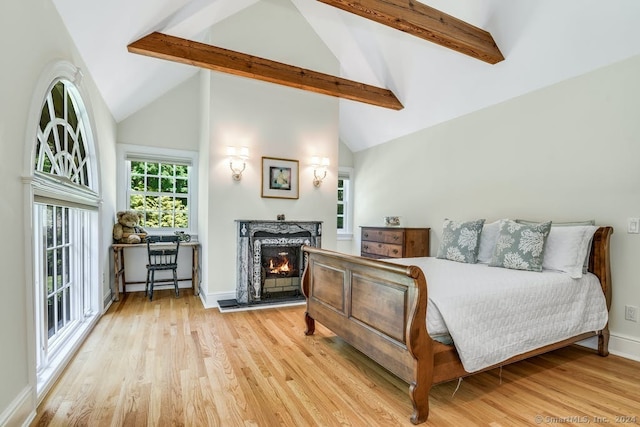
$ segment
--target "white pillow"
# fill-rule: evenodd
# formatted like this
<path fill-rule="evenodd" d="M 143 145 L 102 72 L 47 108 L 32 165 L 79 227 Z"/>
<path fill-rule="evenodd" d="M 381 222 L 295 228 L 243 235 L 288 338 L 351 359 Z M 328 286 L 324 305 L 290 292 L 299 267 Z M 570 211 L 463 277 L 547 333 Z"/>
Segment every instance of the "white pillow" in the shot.
<path fill-rule="evenodd" d="M 598 228 L 597 226 L 552 226 L 547 239 L 543 261 L 543 269 L 562 271 L 567 273 L 573 278 L 581 278 L 583 274 L 583 267 L 587 255 L 589 251 L 592 238 Z"/>
<path fill-rule="evenodd" d="M 498 238 L 499 232 L 499 220 L 488 224 L 484 224 L 480 237 L 480 244 L 477 258 L 477 262 L 487 264 L 491 261 L 496 243 Z"/>

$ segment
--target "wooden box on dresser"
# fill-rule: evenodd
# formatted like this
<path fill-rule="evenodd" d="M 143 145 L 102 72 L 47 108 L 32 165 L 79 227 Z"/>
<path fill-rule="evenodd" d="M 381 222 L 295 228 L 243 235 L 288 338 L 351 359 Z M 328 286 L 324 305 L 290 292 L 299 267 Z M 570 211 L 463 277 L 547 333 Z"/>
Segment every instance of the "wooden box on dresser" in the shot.
<path fill-rule="evenodd" d="M 412 228 L 390 227 L 361 227 L 361 256 L 369 258 L 398 258 L 421 257 L 429 256 L 429 228 Z"/>

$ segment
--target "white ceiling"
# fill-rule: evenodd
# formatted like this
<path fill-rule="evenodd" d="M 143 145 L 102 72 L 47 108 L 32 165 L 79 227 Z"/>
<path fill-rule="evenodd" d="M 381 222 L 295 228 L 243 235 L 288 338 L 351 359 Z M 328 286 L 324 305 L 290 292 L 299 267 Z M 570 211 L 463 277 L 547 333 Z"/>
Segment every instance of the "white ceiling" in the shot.
<path fill-rule="evenodd" d="M 340 138 L 355 152 L 590 71 L 623 59 L 640 54 L 640 1 L 631 0 L 426 0 L 422 2 L 488 31 L 492 34 L 506 59 L 494 66 L 312 0 L 112 0 L 99 2 L 82 0 L 53 0 L 102 95 L 116 120 L 121 121 L 196 73 L 196 68 L 128 53 L 126 45 L 154 30 L 177 36 L 203 41 L 208 28 L 228 17 L 258 2 L 279 3 L 288 1 L 294 5 L 340 62 L 341 77 L 391 89 L 405 106 L 400 112 L 340 99 Z"/>

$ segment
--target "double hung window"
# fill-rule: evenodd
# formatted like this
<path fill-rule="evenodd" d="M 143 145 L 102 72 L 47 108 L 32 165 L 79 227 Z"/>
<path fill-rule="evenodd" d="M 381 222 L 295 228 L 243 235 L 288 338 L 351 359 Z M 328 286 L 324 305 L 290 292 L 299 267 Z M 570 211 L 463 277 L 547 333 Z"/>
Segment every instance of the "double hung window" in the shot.
<path fill-rule="evenodd" d="M 351 224 L 352 220 L 352 196 L 351 191 L 352 181 L 351 177 L 352 173 L 352 169 L 348 168 L 339 168 L 338 176 L 337 199 L 337 226 L 338 238 L 348 239 L 352 237 L 352 228 Z"/>
<path fill-rule="evenodd" d="M 119 175 L 124 177 L 125 182 L 121 188 L 126 188 L 123 205 L 128 209 L 137 211 L 141 216 L 141 221 L 140 225 L 148 231 L 152 230 L 169 232 L 177 230 L 190 231 L 195 230 L 196 200 L 197 188 L 196 153 L 187 151 L 154 148 L 121 144 L 119 148 L 125 171 Z"/>

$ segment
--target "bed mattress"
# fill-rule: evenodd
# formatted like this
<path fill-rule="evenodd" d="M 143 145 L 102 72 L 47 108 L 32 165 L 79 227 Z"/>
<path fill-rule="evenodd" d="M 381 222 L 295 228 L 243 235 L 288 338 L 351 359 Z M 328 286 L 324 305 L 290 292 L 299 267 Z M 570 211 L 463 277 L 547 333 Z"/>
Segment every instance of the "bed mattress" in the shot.
<path fill-rule="evenodd" d="M 566 273 L 554 271 L 532 272 L 493 267 L 483 264 L 469 264 L 429 257 L 417 258 L 394 259 L 394 263 L 419 266 L 425 274 L 428 291 L 427 328 L 430 336 L 442 342 L 452 339 L 466 372 L 474 372 L 499 363 L 516 355 L 584 333 L 602 330 L 608 321 L 606 303 L 598 278 L 589 272 L 579 279 L 573 279 Z"/>

